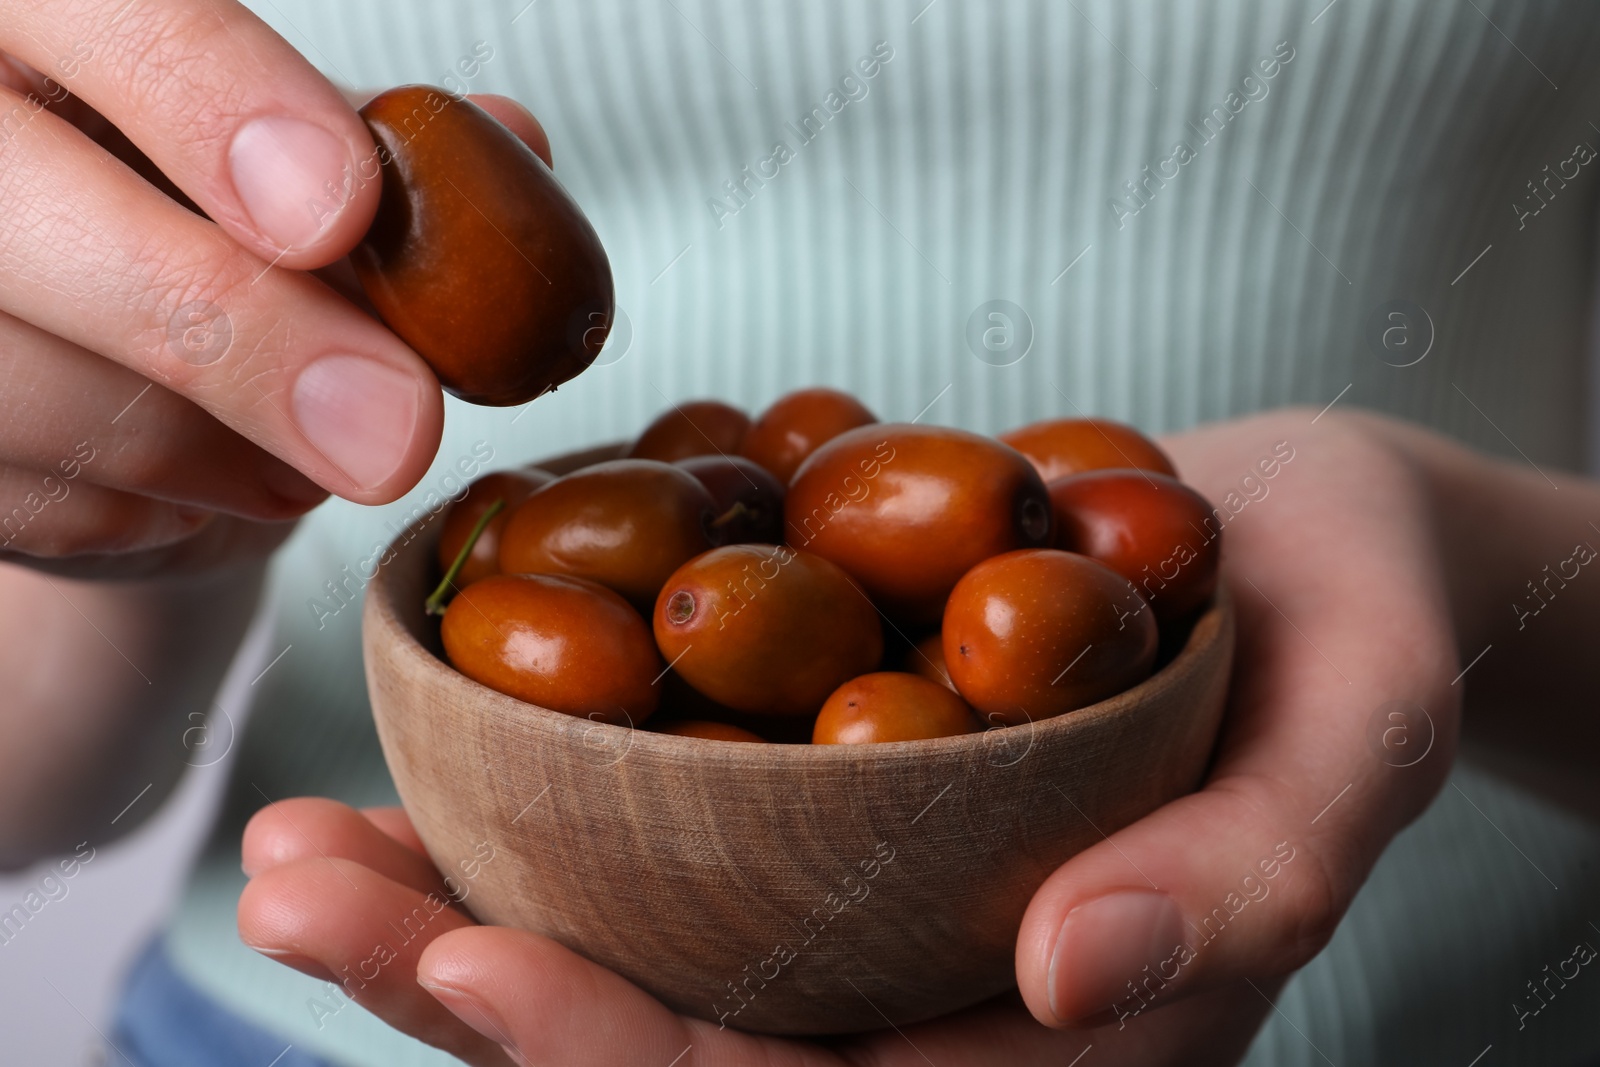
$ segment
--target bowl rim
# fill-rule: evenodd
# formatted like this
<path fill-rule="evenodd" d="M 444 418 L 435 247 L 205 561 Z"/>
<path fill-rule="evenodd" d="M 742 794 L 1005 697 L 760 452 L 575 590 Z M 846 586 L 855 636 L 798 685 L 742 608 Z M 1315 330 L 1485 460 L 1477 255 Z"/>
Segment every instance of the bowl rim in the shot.
<path fill-rule="evenodd" d="M 635 735 L 628 740 L 628 752 L 643 744 L 642 754 L 653 752 L 671 760 L 698 752 L 716 760 L 745 763 L 766 753 L 768 763 L 852 765 L 882 757 L 957 755 L 978 751 L 992 733 L 1027 730 L 1030 746 L 1043 734 L 1070 733 L 1113 718 L 1132 714 L 1157 694 L 1182 684 L 1204 664 L 1226 640 L 1232 627 L 1233 605 L 1226 582 L 1220 580 L 1209 606 L 1196 618 L 1182 647 L 1170 661 L 1135 685 L 1101 701 L 1059 715 L 1012 726 L 991 726 L 972 733 L 938 738 L 858 744 L 830 744 L 728 741 L 666 734 L 635 724 L 613 724 L 553 710 L 501 693 L 466 676 L 428 649 L 400 616 L 395 600 L 396 567 L 430 561 L 439 526 L 432 521 L 439 516 L 423 515 L 389 543 L 384 562 L 365 590 L 363 627 L 368 643 L 383 642 L 389 655 L 407 660 L 433 684 L 454 685 L 477 691 L 470 700 L 471 705 L 496 704 L 503 713 L 526 722 L 531 730 L 572 735 L 580 731 L 591 740 L 595 729 Z M 528 466 L 561 465 L 558 461 L 581 459 L 597 462 L 616 457 L 612 444 L 535 462 Z"/>

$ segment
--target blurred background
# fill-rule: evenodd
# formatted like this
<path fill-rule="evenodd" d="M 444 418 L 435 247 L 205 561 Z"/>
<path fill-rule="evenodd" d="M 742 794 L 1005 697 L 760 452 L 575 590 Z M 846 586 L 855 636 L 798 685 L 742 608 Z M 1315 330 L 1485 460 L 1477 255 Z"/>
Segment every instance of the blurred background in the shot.
<path fill-rule="evenodd" d="M 1065 232 L 1104 212 L 1104 201 L 1081 196 L 1045 163 L 1008 152 L 1029 130 L 987 130 L 988 142 L 950 146 L 941 131 L 924 131 L 927 69 L 911 42 L 952 41 L 976 50 L 985 41 L 960 31 L 961 20 L 982 21 L 978 0 L 914 0 L 817 20 L 842 35 L 821 66 L 807 70 L 781 56 L 753 71 L 770 94 L 760 119 L 731 137 L 693 145 L 654 145 L 631 172 L 607 148 L 607 110 L 579 88 L 592 55 L 552 56 L 540 20 L 583 20 L 588 0 L 524 0 L 463 4 L 459 32 L 426 51 L 381 24 L 356 25 L 358 6 L 301 0 L 256 0 L 250 5 L 332 78 L 382 86 L 412 79 L 439 82 L 482 41 L 495 51 L 463 90 L 508 93 L 533 106 L 549 127 L 558 174 L 592 214 L 618 269 L 619 298 L 632 340 L 597 368 L 516 427 L 518 447 L 496 456 L 496 467 L 533 457 L 551 441 L 579 444 L 630 434 L 671 396 L 708 391 L 757 408 L 794 384 L 787 348 L 826 351 L 828 377 L 875 400 L 898 364 L 921 399 L 906 410 L 882 410 L 885 419 L 907 419 L 924 401 L 945 398 L 934 419 L 994 430 L 1061 405 L 960 344 L 962 325 L 995 294 L 1015 294 L 1034 318 L 1042 349 L 1131 351 L 1150 361 L 1179 361 L 1189 340 L 1164 317 L 1162 277 L 1141 288 L 1140 306 L 1098 310 L 1060 281 L 1060 265 L 1016 264 L 1002 250 L 974 268 L 950 249 L 984 248 L 985 213 L 947 219 L 938 211 L 975 201 L 916 146 L 994 157 L 997 171 L 1057 189 L 1042 227 Z M 105 1063 L 100 1041 L 123 970 L 170 909 L 220 800 L 232 762 L 231 738 L 244 727 L 255 678 L 277 653 L 266 618 L 258 621 L 218 699 L 228 721 L 213 724 L 205 752 L 158 814 L 127 839 L 106 846 L 23 928 L 0 944 L 0 1064 L 73 1067 Z M 813 176 L 773 183 L 738 220 L 706 208 L 728 179 L 764 158 L 763 141 L 803 113 L 877 39 L 876 21 L 894 24 L 895 63 L 873 88 L 870 106 L 892 109 L 883 142 L 869 142 L 850 114 L 795 165 Z M 1275 350 L 1299 343 L 1349 346 L 1350 374 L 1274 388 L 1319 407 L 1352 380 L 1346 403 L 1380 406 L 1403 390 L 1364 346 L 1289 307 L 1264 307 L 1254 319 L 1228 324 L 1243 349 Z M 1143 388 L 1136 359 L 1099 380 L 1081 368 L 1063 368 L 1066 387 L 1090 409 L 1155 429 L 1214 416 L 1206 377 L 1158 402 Z M 906 249 L 907 239 L 850 182 L 843 165 L 878 152 L 914 159 L 935 218 L 927 256 Z M 720 79 L 742 78 L 676 7 L 640 3 L 641 17 L 662 23 L 662 52 L 638 76 L 643 95 L 696 96 L 695 63 Z M 1250 289 L 1270 270 L 1325 270 L 1300 236 L 1264 212 L 1255 254 L 1238 257 L 1257 273 L 1214 278 L 1216 288 Z M 752 267 L 795 272 L 794 289 L 837 314 L 811 315 L 804 300 L 763 322 L 737 297 L 741 278 Z M 1199 102 L 1148 95 L 1119 53 L 1104 52 L 1103 104 L 1168 110 L 1149 125 L 1170 129 Z M 1192 216 L 1225 173 L 1240 197 L 1255 197 L 1234 169 L 1260 147 L 1251 142 L 1212 159 L 1211 172 L 1166 194 Z M 841 197 L 819 224 L 845 254 L 787 263 L 785 236 L 813 222 L 823 192 Z M 1470 392 L 1516 404 L 1525 423 L 1538 411 L 1537 382 L 1512 396 L 1506 382 L 1525 377 L 1512 353 Z M 1449 394 L 1447 324 L 1441 323 L 1440 352 L 1407 380 L 1417 397 Z M 1505 812 L 1474 789 L 1495 825 L 1519 841 L 1518 818 L 1560 823 L 1569 816 L 1537 806 Z M 0 876 L 0 914 L 37 889 L 51 864 Z M 1132 240 L 1103 248 L 1078 270 L 1139 271 Z M 944 318 L 916 313 L 912 275 L 951 292 Z M 1471 409 L 1457 403 L 1451 422 L 1475 442 L 1503 452 L 1503 445 Z M 1592 359 L 1589 470 L 1600 471 L 1600 359 Z M 872 291 L 895 295 L 879 307 L 863 307 L 847 293 L 846 270 L 872 277 Z M 1381 270 L 1349 300 L 1357 313 L 1390 296 Z M 1113 162 L 1117 174 L 1135 174 L 1151 158 L 1145 145 L 1130 142 Z M 454 415 L 440 454 L 446 462 L 465 451 L 472 435 Z M 1159 247 L 1164 218 L 1154 213 L 1137 221 L 1140 248 Z M 1284 1000 L 1286 1013 L 1318 987 L 1298 984 Z M 1539 856 L 1540 864 L 1567 884 L 1557 865 L 1582 858 Z M 1470 303 L 1475 298 L 1441 282 L 1438 298 Z M 1208 74 L 1199 97 L 1210 99 L 1224 84 Z M 693 353 L 655 358 L 672 339 Z M 683 0 L 682 8 L 704 25 L 703 5 Z M 414 495 L 384 510 L 399 516 L 416 503 Z M 1273 108 L 1305 103 L 1284 89 Z M 1518 269 L 1491 258 L 1478 272 Z M 1264 121 L 1236 136 L 1266 138 Z M 1100 47 L 1068 11 L 1074 33 Z M 509 438 L 514 412 L 495 421 Z M 1447 790 L 1440 804 L 1463 803 Z M 1480 244 L 1450 262 L 1465 263 Z M 652 209 L 634 213 L 634 197 Z"/>

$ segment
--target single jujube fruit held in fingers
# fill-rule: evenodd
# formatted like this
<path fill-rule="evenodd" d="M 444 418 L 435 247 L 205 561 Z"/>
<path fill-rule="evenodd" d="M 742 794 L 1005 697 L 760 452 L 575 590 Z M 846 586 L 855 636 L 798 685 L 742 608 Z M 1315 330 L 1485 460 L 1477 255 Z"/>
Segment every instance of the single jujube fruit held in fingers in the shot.
<path fill-rule="evenodd" d="M 662 667 L 647 625 L 635 609 L 614 592 L 584 579 L 550 575 L 495 575 L 475 583 L 455 596 L 441 621 L 441 639 L 450 662 L 459 672 L 490 688 L 547 709 L 606 722 L 638 725 L 656 709 L 660 691 L 654 682 Z"/>
<path fill-rule="evenodd" d="M 1013 725 L 1053 717 L 1097 702 L 1135 685 L 1149 674 L 1157 654 L 1158 630 L 1153 613 L 1128 581 L 1100 562 L 1078 554 L 1049 549 L 1013 551 L 981 562 L 960 580 L 948 599 L 942 629 L 947 668 L 959 694 L 990 723 Z"/>
<path fill-rule="evenodd" d="M 412 85 L 381 93 L 360 110 L 377 144 L 383 189 L 375 219 L 351 258 L 362 287 L 383 321 L 431 365 L 444 388 L 467 401 L 502 406 L 524 403 L 586 370 L 604 345 L 614 310 L 613 282 L 606 256 L 594 229 L 542 160 L 508 129 L 472 102 L 438 88 Z"/>
<path fill-rule="evenodd" d="M 451 506 L 444 519 L 437 548 L 437 556 L 441 570 L 448 570 L 481 518 L 497 500 L 505 501 L 502 510 L 491 518 L 480 533 L 454 581 L 458 589 L 499 572 L 498 561 L 500 534 L 511 511 L 536 489 L 555 480 L 555 476 L 538 468 L 525 468 L 520 470 L 494 472 L 483 476 L 473 482 L 463 497 Z"/>
<path fill-rule="evenodd" d="M 824 704 L 815 723 L 812 741 L 817 744 L 854 744 L 931 739 L 973 733 L 982 727 L 965 701 L 951 689 L 915 674 L 896 672 L 875 672 L 850 680 L 836 690 Z"/>
<path fill-rule="evenodd" d="M 1026 455 L 1046 482 L 1071 474 L 1100 469 L 1141 469 L 1176 477 L 1176 471 L 1170 459 L 1152 440 L 1127 424 L 1100 418 L 1056 418 L 1033 423 L 999 435 L 998 439 Z"/>
<path fill-rule="evenodd" d="M 1096 558 L 1133 583 L 1154 610 L 1159 623 L 1175 622 L 1193 614 L 1210 601 L 1216 587 L 1221 551 L 1221 533 L 1209 503 L 1194 490 L 1171 477 L 1152 472 L 1121 470 L 1099 470 L 1062 478 L 1048 484 L 1057 526 L 1056 547 Z"/>
<path fill-rule="evenodd" d="M 691 560 L 669 578 L 656 601 L 653 623 L 657 644 L 676 672 L 699 692 L 730 709 L 776 715 L 814 714 L 838 684 L 875 668 L 884 653 L 881 625 L 875 608 L 844 572 L 821 557 L 782 545 L 745 544 L 722 547 Z"/>
<path fill-rule="evenodd" d="M 946 596 L 963 574 L 984 559 L 1014 549 L 1049 545 L 1052 531 L 1048 492 L 1037 472 L 1022 454 L 992 439 L 956 429 L 905 424 L 864 425 L 834 438 L 808 457 L 789 486 L 784 506 L 788 542 L 831 560 L 852 576 L 888 614 L 912 624 L 938 623 Z"/>
<path fill-rule="evenodd" d="M 584 467 L 533 492 L 511 515 L 501 533 L 499 563 L 502 573 L 554 573 L 581 576 L 611 588 L 648 614 L 663 583 L 685 561 L 715 546 L 719 539 L 712 524 L 717 517 L 712 496 L 693 475 L 673 465 L 647 460 L 621 459 Z"/>
<path fill-rule="evenodd" d="M 878 421 L 875 415 L 855 398 L 838 390 L 822 387 L 795 390 L 779 398 L 751 424 L 741 446 L 743 455 L 769 470 L 786 486 L 803 461 L 821 445 L 846 431 Z"/>
<path fill-rule="evenodd" d="M 752 461 L 739 456 L 704 455 L 678 460 L 674 465 L 690 473 L 704 485 L 714 498 L 717 517 L 713 525 L 720 531 L 722 542 L 728 544 L 755 542 L 778 543 L 783 540 L 783 514 L 784 487 L 772 474 Z"/>
<path fill-rule="evenodd" d="M 630 447 L 629 457 L 671 462 L 702 455 L 736 455 L 751 424 L 750 418 L 740 409 L 717 400 L 695 400 L 674 405 L 651 422 Z"/>

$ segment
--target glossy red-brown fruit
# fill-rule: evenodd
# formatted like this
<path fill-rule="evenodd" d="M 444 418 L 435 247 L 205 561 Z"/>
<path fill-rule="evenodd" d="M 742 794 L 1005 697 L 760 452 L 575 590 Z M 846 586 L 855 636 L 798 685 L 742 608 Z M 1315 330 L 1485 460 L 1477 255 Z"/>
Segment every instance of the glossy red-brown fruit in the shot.
<path fill-rule="evenodd" d="M 905 656 L 904 669 L 954 691 L 955 687 L 950 678 L 945 658 L 941 632 L 935 632 L 915 643 Z"/>
<path fill-rule="evenodd" d="M 768 743 L 810 744 L 811 720 L 809 716 L 791 716 L 783 717 L 735 710 L 719 703 L 694 689 L 676 670 L 668 669 L 658 684 L 663 690 L 656 721 L 709 721 L 728 725 L 755 733 Z"/>
<path fill-rule="evenodd" d="M 1194 490 L 1171 477 L 1152 472 L 1104 470 L 1064 477 L 1048 484 L 1056 522 L 1056 547 L 1096 558 L 1133 583 L 1153 609 L 1159 624 L 1186 618 L 1209 602 L 1216 588 L 1221 548 L 1221 531 L 1215 523 L 1210 504 Z"/>
<path fill-rule="evenodd" d="M 1029 458 L 1046 482 L 1072 474 L 1099 469 L 1136 468 L 1176 477 L 1176 471 L 1170 459 L 1153 441 L 1129 425 L 1101 418 L 1058 418 L 1033 423 L 1000 435 L 998 439 L 1012 446 Z"/>
<path fill-rule="evenodd" d="M 713 523 L 725 544 L 757 542 L 778 543 L 783 540 L 784 487 L 772 474 L 749 459 L 738 456 L 709 455 L 686 458 L 674 463 L 700 481 L 712 495 L 718 517 Z"/>
<path fill-rule="evenodd" d="M 879 421 L 873 413 L 852 396 L 834 389 L 818 387 L 794 391 L 781 397 L 755 420 L 745 437 L 741 450 L 744 455 L 764 467 L 787 486 L 804 460 L 821 445 L 846 431 Z"/>
<path fill-rule="evenodd" d="M 504 507 L 485 526 L 454 581 L 458 589 L 499 572 L 498 561 L 500 535 L 511 512 L 536 489 L 555 480 L 555 475 L 537 468 L 530 467 L 511 471 L 492 472 L 474 481 L 463 496 L 449 508 L 444 518 L 437 549 L 437 558 L 442 571 L 447 571 L 464 545 L 478 521 L 497 499 L 505 500 Z"/>
<path fill-rule="evenodd" d="M 884 650 L 878 612 L 844 572 L 821 557 L 784 546 L 748 544 L 722 547 L 695 558 L 675 572 L 660 591 L 652 620 L 658 647 L 679 675 L 698 691 L 730 709 L 774 715 L 814 714 L 838 684 L 877 667 Z"/>
<path fill-rule="evenodd" d="M 917 675 L 898 672 L 878 672 L 854 678 L 840 686 L 826 700 L 814 726 L 812 739 L 814 744 L 852 744 L 920 740 L 971 733 L 983 728 L 965 701 L 954 691 Z"/>
<path fill-rule="evenodd" d="M 573 472 L 535 491 L 512 514 L 501 534 L 499 562 L 502 573 L 550 573 L 574 575 L 595 581 L 620 593 L 647 614 L 663 582 L 685 561 L 715 546 L 715 507 L 709 492 L 691 474 L 675 466 L 648 460 L 622 459 L 596 464 Z"/>
<path fill-rule="evenodd" d="M 629 457 L 671 462 L 702 455 L 737 455 L 751 423 L 749 416 L 740 409 L 717 400 L 696 400 L 674 405 L 651 422 L 634 442 L 629 451 Z"/>
<path fill-rule="evenodd" d="M 584 579 L 551 575 L 495 575 L 478 582 L 456 594 L 443 616 L 440 635 L 449 661 L 462 674 L 490 688 L 546 709 L 605 722 L 639 724 L 657 708 L 660 690 L 653 682 L 663 668 L 647 626 L 635 609 L 614 592 Z"/>
<path fill-rule="evenodd" d="M 526 402 L 587 369 L 603 346 L 615 311 L 612 278 L 606 255 L 591 225 L 542 160 L 507 128 L 467 99 L 430 86 L 411 85 L 381 93 L 360 110 L 380 150 L 382 194 L 374 222 L 350 257 L 363 289 L 384 322 L 428 362 L 447 391 L 474 403 L 503 406 Z"/>
<path fill-rule="evenodd" d="M 1019 550 L 984 561 L 962 578 L 950 595 L 942 631 L 948 670 L 958 692 L 988 721 L 1012 725 L 1056 716 L 1097 702 L 1129 688 L 1149 675 L 1157 652 L 1158 630 L 1153 613 L 1128 581 L 1103 564 L 1082 555 L 1052 549 Z"/>
<path fill-rule="evenodd" d="M 817 450 L 803 465 L 789 486 L 785 507 L 787 541 L 840 564 L 890 616 L 915 624 L 937 624 L 949 591 L 966 572 L 983 559 L 1019 548 L 1050 545 L 1052 531 L 1048 492 L 1034 469 L 1020 453 L 990 438 L 955 429 L 905 424 L 866 426 L 838 436 Z"/>
<path fill-rule="evenodd" d="M 679 736 L 721 741 L 744 742 L 763 742 L 764 738 L 751 731 L 726 723 L 702 720 L 680 720 L 662 725 L 658 728 L 658 732 Z"/>

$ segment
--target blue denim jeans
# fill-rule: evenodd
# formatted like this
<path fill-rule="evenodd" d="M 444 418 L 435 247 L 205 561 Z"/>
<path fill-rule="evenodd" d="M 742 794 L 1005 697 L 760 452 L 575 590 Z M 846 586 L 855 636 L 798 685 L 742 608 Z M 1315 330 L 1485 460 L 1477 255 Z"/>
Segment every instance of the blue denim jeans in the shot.
<path fill-rule="evenodd" d="M 288 1042 L 242 1019 L 191 985 L 174 969 L 159 935 L 145 948 L 128 975 L 111 1032 L 106 1064 L 112 1067 L 190 1067 L 332 1067 L 327 1062 L 293 1047 Z"/>

